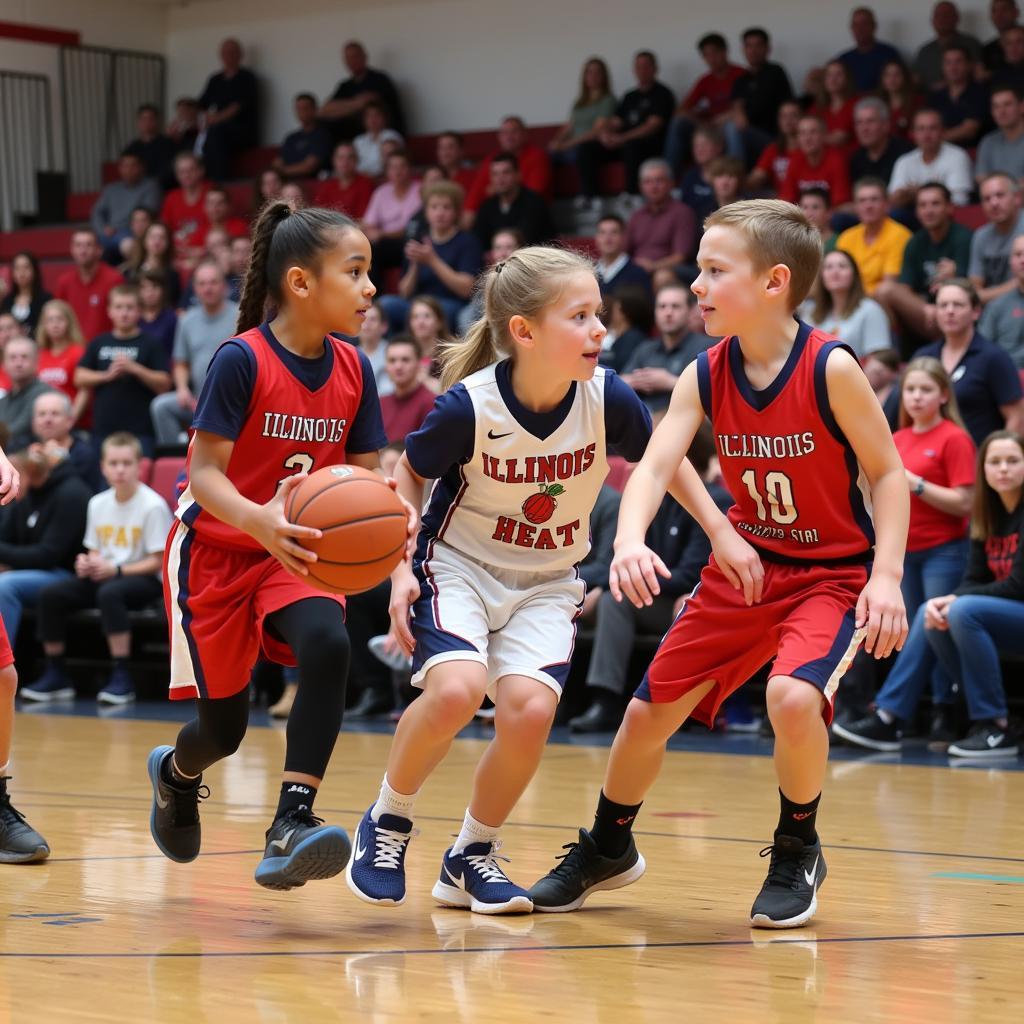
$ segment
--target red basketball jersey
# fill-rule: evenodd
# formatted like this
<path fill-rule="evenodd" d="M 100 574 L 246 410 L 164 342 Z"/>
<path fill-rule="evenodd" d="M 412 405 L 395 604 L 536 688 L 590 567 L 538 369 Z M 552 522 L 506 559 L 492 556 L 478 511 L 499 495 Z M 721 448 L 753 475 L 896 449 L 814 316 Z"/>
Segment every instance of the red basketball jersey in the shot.
<path fill-rule="evenodd" d="M 346 441 L 360 404 L 363 380 L 358 351 L 354 346 L 329 336 L 325 341 L 333 350 L 334 368 L 323 385 L 312 392 L 286 367 L 258 327 L 231 340 L 246 345 L 255 357 L 256 373 L 246 419 L 236 441 L 225 473 L 242 495 L 261 505 L 270 500 L 284 477 L 346 462 Z M 175 516 L 209 542 L 234 549 L 263 550 L 253 537 L 223 522 L 198 506 L 188 485 L 179 500 Z M 189 447 L 186 475 L 190 470 L 194 440 Z"/>
<path fill-rule="evenodd" d="M 698 382 L 701 401 L 713 427 L 724 482 L 735 502 L 727 514 L 732 525 L 770 560 L 821 563 L 870 560 L 874 537 L 866 486 L 851 445 L 838 426 L 828 401 L 824 366 L 830 352 L 844 343 L 801 322 L 792 351 L 777 379 L 765 390 L 755 391 L 746 377 L 739 340 L 729 336 L 698 357 Z"/>

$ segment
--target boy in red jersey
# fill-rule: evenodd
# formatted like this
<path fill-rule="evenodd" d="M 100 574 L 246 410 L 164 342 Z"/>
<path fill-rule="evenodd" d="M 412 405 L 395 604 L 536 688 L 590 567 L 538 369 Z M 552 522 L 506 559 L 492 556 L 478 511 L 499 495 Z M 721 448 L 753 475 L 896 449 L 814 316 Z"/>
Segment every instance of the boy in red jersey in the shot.
<path fill-rule="evenodd" d="M 709 334 L 726 337 L 683 371 L 670 406 L 623 494 L 609 588 L 638 606 L 650 604 L 668 570 L 643 539 L 666 489 L 678 497 L 712 539 L 713 557 L 658 650 L 614 740 L 593 829 L 581 832 L 560 863 L 529 891 L 537 911 L 576 910 L 592 891 L 626 886 L 645 872 L 630 830 L 646 793 L 657 777 L 667 741 L 691 714 L 710 727 L 723 701 L 773 656 L 766 703 L 776 737 L 774 757 L 782 805 L 767 877 L 750 914 L 756 927 L 797 927 L 812 918 L 826 870 L 816 829 L 816 813 L 828 757 L 828 732 L 836 687 L 861 641 L 878 659 L 901 647 L 908 629 L 900 586 L 909 515 L 905 474 L 883 414 L 853 353 L 842 343 L 793 318 L 793 311 L 807 294 L 821 261 L 820 235 L 798 208 L 780 200 L 754 200 L 727 205 L 708 218 L 698 257 L 700 273 L 693 286 Z M 683 456 L 705 415 L 711 418 L 724 481 L 736 502 L 725 517 L 716 507 Z M 870 491 L 874 522 L 862 489 Z"/>

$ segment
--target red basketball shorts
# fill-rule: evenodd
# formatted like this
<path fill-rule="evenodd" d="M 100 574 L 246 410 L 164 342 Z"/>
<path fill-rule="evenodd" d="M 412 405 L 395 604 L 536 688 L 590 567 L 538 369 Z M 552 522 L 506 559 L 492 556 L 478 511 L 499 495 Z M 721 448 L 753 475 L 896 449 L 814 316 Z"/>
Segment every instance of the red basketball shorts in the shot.
<path fill-rule="evenodd" d="M 164 557 L 164 596 L 169 626 L 171 659 L 170 699 L 231 697 L 248 685 L 251 670 L 260 656 L 283 665 L 296 664 L 291 648 L 265 626 L 268 615 L 304 599 L 318 597 L 337 601 L 343 615 L 344 597 L 317 590 L 285 570 L 281 563 L 264 551 L 241 551 L 210 544 L 176 520 L 167 539 Z"/>
<path fill-rule="evenodd" d="M 0 669 L 6 668 L 14 664 L 15 659 L 6 629 L 2 619 L 0 619 Z"/>
<path fill-rule="evenodd" d="M 795 677 L 811 683 L 822 692 L 825 723 L 832 721 L 834 694 L 866 632 L 855 625 L 856 602 L 868 579 L 867 566 L 796 566 L 764 562 L 765 576 L 761 602 L 749 607 L 713 561 L 703 570 L 699 583 L 663 639 L 635 696 L 656 703 L 671 703 L 711 679 L 716 683 L 693 711 L 693 716 L 711 727 L 722 702 L 774 657 L 770 675 Z"/>

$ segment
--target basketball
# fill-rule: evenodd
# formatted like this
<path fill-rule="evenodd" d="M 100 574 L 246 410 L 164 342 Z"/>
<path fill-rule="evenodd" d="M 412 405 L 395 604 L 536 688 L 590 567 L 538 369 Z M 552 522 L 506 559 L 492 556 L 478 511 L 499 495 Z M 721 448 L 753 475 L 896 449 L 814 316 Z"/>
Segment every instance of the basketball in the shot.
<path fill-rule="evenodd" d="M 318 555 L 318 561 L 309 565 L 309 582 L 319 589 L 335 593 L 354 594 L 370 589 L 386 579 L 405 554 L 407 516 L 399 497 L 380 475 L 361 467 L 342 465 L 322 468 L 313 473 L 290 493 L 286 507 L 286 516 L 291 523 L 320 530 L 324 535 L 318 540 L 302 540 L 303 545 Z"/>

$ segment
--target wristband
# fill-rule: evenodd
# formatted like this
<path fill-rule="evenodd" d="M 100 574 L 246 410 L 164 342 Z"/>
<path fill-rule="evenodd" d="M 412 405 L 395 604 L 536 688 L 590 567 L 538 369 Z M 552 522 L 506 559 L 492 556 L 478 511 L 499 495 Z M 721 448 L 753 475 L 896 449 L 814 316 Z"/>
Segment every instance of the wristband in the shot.
<path fill-rule="evenodd" d="M 923 494 L 925 487 L 925 481 L 923 477 L 919 477 L 918 481 L 913 490 L 913 494 L 916 496 L 920 496 Z"/>

